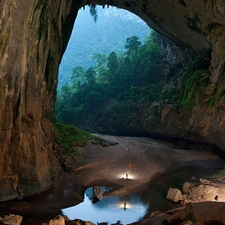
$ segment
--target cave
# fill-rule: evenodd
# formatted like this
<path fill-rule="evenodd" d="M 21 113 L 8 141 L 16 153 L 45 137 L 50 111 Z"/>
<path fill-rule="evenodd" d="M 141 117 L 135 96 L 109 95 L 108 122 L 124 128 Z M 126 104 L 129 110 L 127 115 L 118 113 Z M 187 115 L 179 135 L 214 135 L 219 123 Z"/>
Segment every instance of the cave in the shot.
<path fill-rule="evenodd" d="M 137 15 L 142 19 L 159 34 L 162 49 L 165 53 L 165 60 L 170 64 L 179 63 L 179 59 L 186 55 L 194 57 L 199 54 L 211 53 L 210 72 L 210 83 L 207 88 L 204 100 L 212 96 L 216 97 L 215 107 L 209 108 L 207 104 L 196 105 L 187 113 L 182 113 L 183 117 L 174 116 L 177 126 L 176 135 L 171 130 L 170 124 L 165 124 L 165 118 L 162 124 L 163 130 L 159 122 L 154 130 L 147 129 L 149 133 L 168 133 L 172 136 L 186 137 L 191 140 L 195 137 L 203 142 L 213 144 L 225 151 L 225 140 L 224 95 L 220 95 L 224 92 L 225 60 L 225 4 L 223 0 L 197 0 L 193 1 L 181 0 L 170 0 L 166 1 L 158 0 L 70 0 L 56 0 L 52 1 L 34 0 L 28 2 L 15 0 L 0 2 L 0 116 L 1 120 L 0 133 L 0 184 L 1 188 L 0 201 L 4 201 L 16 198 L 22 195 L 31 195 L 47 189 L 56 180 L 60 170 L 59 164 L 54 154 L 56 150 L 54 131 L 51 123 L 54 122 L 56 93 L 58 70 L 59 65 L 71 34 L 78 10 L 83 6 L 99 4 L 104 7 L 110 5 L 125 9 Z M 164 119 L 170 112 L 162 107 L 160 112 Z"/>

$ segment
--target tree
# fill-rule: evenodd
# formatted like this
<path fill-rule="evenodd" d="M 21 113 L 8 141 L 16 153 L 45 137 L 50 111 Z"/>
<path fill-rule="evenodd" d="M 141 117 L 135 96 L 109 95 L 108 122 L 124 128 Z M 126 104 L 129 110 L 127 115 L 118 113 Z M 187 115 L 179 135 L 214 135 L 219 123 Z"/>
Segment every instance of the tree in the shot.
<path fill-rule="evenodd" d="M 97 67 L 97 68 L 103 66 L 105 66 L 107 62 L 107 58 L 106 54 L 98 53 L 94 53 L 96 54 L 93 54 L 92 58 L 96 61 Z"/>
<path fill-rule="evenodd" d="M 126 39 L 125 50 L 126 48 L 127 52 L 126 54 L 129 56 L 131 56 L 133 54 L 137 53 L 138 49 L 141 45 L 141 41 L 139 41 L 139 37 L 135 36 L 133 36 L 131 37 Z"/>
<path fill-rule="evenodd" d="M 114 51 L 110 53 L 107 59 L 107 63 L 108 73 L 110 77 L 110 80 L 112 80 L 116 77 L 117 77 L 118 72 L 119 68 L 119 64 L 117 56 L 117 55 Z"/>
<path fill-rule="evenodd" d="M 96 73 L 93 67 L 91 67 L 85 72 L 85 76 L 86 84 L 91 87 L 95 84 L 96 80 Z"/>
<path fill-rule="evenodd" d="M 146 106 L 159 97 L 161 92 L 160 87 L 162 78 L 160 70 L 161 55 L 155 34 L 152 32 L 142 46 L 138 37 L 134 36 L 126 39 L 125 52 L 118 55 L 114 51 L 107 55 L 99 53 L 94 55 L 96 62 L 96 67 L 91 67 L 86 71 L 81 67 L 77 67 L 73 69 L 72 85 L 63 88 L 61 92 L 60 98 L 57 102 L 57 118 L 67 122 L 73 121 L 73 124 L 79 126 L 84 129 L 97 127 L 104 130 L 107 129 L 106 126 L 110 129 L 122 131 L 124 127 L 129 127 L 132 122 L 138 118 L 139 122 L 142 122 L 142 116 L 137 114 L 143 110 L 147 115 Z M 108 121 L 108 125 L 104 125 L 106 120 Z"/>
<path fill-rule="evenodd" d="M 71 77 L 72 84 L 72 88 L 78 91 L 80 90 L 82 86 L 85 82 L 85 72 L 83 67 L 78 66 L 73 69 L 73 73 Z"/>

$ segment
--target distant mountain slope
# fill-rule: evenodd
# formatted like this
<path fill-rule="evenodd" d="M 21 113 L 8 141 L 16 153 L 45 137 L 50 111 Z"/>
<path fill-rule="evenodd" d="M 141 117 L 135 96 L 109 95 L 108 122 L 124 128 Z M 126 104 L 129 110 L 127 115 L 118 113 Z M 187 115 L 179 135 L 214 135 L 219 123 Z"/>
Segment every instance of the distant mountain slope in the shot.
<path fill-rule="evenodd" d="M 126 38 L 137 35 L 143 43 L 150 30 L 147 24 L 135 15 L 127 11 L 113 7 L 103 9 L 100 5 L 97 9 L 98 18 L 96 24 L 93 18 L 90 14 L 89 7 L 79 10 L 78 14 L 71 37 L 59 68 L 59 81 L 58 88 L 69 82 L 72 72 L 73 68 L 77 66 L 81 66 L 86 69 L 94 65 L 95 61 L 91 58 L 94 53 L 103 53 L 107 54 L 112 51 L 119 52 L 123 49 L 126 42 Z"/>

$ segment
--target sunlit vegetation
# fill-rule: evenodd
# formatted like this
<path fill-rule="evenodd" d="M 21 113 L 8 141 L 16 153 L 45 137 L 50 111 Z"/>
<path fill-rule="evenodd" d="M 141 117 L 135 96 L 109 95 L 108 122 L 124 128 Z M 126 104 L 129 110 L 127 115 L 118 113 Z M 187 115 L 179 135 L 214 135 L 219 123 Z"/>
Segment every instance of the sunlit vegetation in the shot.
<path fill-rule="evenodd" d="M 56 137 L 56 141 L 63 150 L 70 156 L 78 156 L 77 147 L 86 145 L 86 144 L 88 140 L 98 138 L 93 135 L 80 129 L 70 124 L 66 124 L 56 123 L 52 125 L 54 126 L 53 127 L 55 132 Z"/>
<path fill-rule="evenodd" d="M 92 6 L 90 7 L 86 7 L 79 10 L 71 37 L 59 68 L 59 79 L 58 86 L 59 90 L 61 87 L 70 83 L 70 78 L 74 67 L 81 66 L 86 70 L 90 67 L 95 65 L 95 61 L 93 58 L 94 53 L 108 54 L 113 51 L 119 53 L 123 50 L 126 38 L 137 35 L 143 43 L 151 29 L 150 29 L 146 23 L 136 16 L 125 10 L 119 9 L 115 7 L 107 7 L 103 9 L 102 6 Z M 94 22 L 95 16 L 97 20 Z"/>
<path fill-rule="evenodd" d="M 213 176 L 213 178 L 219 179 L 220 178 L 224 178 L 225 176 L 225 165 L 224 168 L 220 170 L 217 171 Z"/>
<path fill-rule="evenodd" d="M 163 87 L 161 96 L 160 97 L 161 100 L 168 100 L 173 103 L 180 105 L 184 110 L 192 109 L 193 106 L 197 104 L 199 105 L 202 103 L 205 96 L 205 92 L 208 84 L 209 84 L 210 80 L 209 64 L 209 60 L 210 60 L 208 56 L 204 56 L 204 57 L 196 59 L 188 63 L 175 74 L 170 80 L 167 85 Z"/>
<path fill-rule="evenodd" d="M 143 45 L 136 35 L 126 39 L 126 43 L 124 47 L 124 51 L 120 54 L 113 52 L 107 55 L 99 53 L 95 54 L 96 65 L 85 70 L 83 67 L 75 67 L 73 73 L 70 84 L 62 87 L 58 93 L 56 108 L 56 117 L 58 122 L 74 124 L 86 130 L 92 130 L 91 127 L 97 127 L 100 131 L 102 123 L 108 123 L 108 126 L 114 126 L 119 129 L 131 122 L 138 119 L 138 111 L 142 106 L 146 107 L 149 103 L 154 101 L 160 94 L 159 89 L 162 85 L 163 78 L 160 71 L 161 55 L 157 40 L 156 33 L 151 32 Z"/>

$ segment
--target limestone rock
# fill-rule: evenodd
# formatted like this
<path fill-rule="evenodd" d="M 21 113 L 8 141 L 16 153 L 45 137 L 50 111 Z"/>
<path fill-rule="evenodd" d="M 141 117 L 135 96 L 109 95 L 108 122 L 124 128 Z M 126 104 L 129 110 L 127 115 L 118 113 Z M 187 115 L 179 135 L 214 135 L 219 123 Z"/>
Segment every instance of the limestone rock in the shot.
<path fill-rule="evenodd" d="M 93 193 L 95 197 L 99 200 L 101 200 L 103 197 L 103 193 L 104 195 L 102 188 L 100 187 L 93 187 Z"/>
<path fill-rule="evenodd" d="M 183 196 L 180 190 L 178 189 L 172 188 L 171 187 L 168 191 L 166 198 L 171 201 L 176 202 L 183 200 L 184 200 Z"/>
<path fill-rule="evenodd" d="M 154 217 L 164 214 L 162 211 L 156 211 L 151 213 L 151 217 Z"/>
<path fill-rule="evenodd" d="M 137 224 L 143 225 L 145 224 L 158 225 L 160 224 L 165 225 L 177 224 L 182 225 L 224 225 L 225 223 L 225 210 L 225 203 L 223 202 L 204 202 L 200 203 L 188 203 L 185 208 L 179 208 L 171 210 L 163 214 L 159 214 L 159 215 L 154 217 L 148 218 L 142 220 Z"/>
<path fill-rule="evenodd" d="M 58 217 L 53 219 L 54 220 L 50 220 L 49 225 L 65 225 L 65 220 L 63 216 L 59 215 Z"/>
<path fill-rule="evenodd" d="M 72 220 L 71 221 L 68 217 L 59 215 L 59 216 L 51 220 L 50 220 L 49 224 L 41 224 L 44 225 L 94 225 L 94 224 L 88 221 L 83 221 L 79 219 Z"/>
<path fill-rule="evenodd" d="M 182 187 L 182 191 L 186 194 L 190 192 L 191 191 L 190 188 L 194 186 L 193 184 L 189 182 L 185 182 Z"/>
<path fill-rule="evenodd" d="M 18 215 L 11 214 L 9 215 L 5 215 L 4 218 L 1 218 L 0 216 L 0 222 L 4 223 L 2 224 L 13 225 L 20 225 L 22 221 L 23 217 Z"/>

